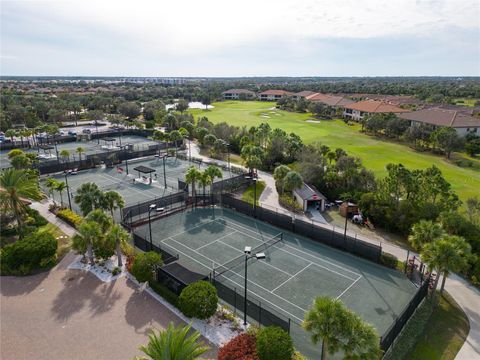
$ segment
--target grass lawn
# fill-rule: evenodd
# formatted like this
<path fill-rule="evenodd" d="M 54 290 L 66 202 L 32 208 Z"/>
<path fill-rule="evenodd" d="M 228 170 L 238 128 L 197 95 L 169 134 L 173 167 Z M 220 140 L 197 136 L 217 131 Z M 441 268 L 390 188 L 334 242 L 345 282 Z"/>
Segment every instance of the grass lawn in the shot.
<path fill-rule="evenodd" d="M 475 104 L 478 100 L 479 99 L 463 98 L 457 98 L 459 99 L 454 99 L 455 104 L 458 105 L 473 107 L 475 106 Z"/>
<path fill-rule="evenodd" d="M 386 164 L 391 163 L 401 163 L 410 169 L 424 169 L 434 164 L 439 168 L 463 201 L 478 194 L 480 187 L 480 170 L 460 167 L 439 156 L 428 153 L 418 152 L 405 145 L 396 143 L 360 133 L 360 125 L 346 125 L 342 120 L 323 120 L 319 122 L 308 122 L 308 120 L 314 120 L 310 114 L 303 114 L 270 109 L 276 105 L 272 102 L 246 101 L 226 101 L 211 104 L 215 107 L 209 110 L 197 109 L 188 110 L 195 116 L 205 116 L 214 123 L 224 122 L 239 126 L 256 126 L 263 122 L 269 123 L 272 128 L 281 128 L 289 133 L 293 132 L 300 136 L 305 143 L 319 141 L 333 148 L 341 147 L 351 155 L 360 157 L 367 168 L 372 170 L 379 177 L 386 175 Z"/>
<path fill-rule="evenodd" d="M 444 293 L 444 296 L 439 297 L 439 304 L 432 314 L 426 326 L 423 334 L 421 334 L 414 348 L 407 358 L 411 360 L 453 360 L 463 344 L 469 332 L 469 323 L 466 316 L 456 302 L 452 299 L 448 293 Z"/>
<path fill-rule="evenodd" d="M 251 204 L 253 204 L 254 192 L 254 186 L 252 183 L 244 192 L 242 196 L 242 200 Z M 262 193 L 265 188 L 265 182 L 263 181 L 257 181 L 256 184 L 256 204 L 259 205 L 258 201 Z"/>
<path fill-rule="evenodd" d="M 58 244 L 57 249 L 57 261 L 60 261 L 70 249 L 71 247 L 71 239 L 62 232 L 58 227 L 51 223 L 49 223 L 39 228 L 39 231 L 50 231 L 54 236 L 57 240 Z"/>

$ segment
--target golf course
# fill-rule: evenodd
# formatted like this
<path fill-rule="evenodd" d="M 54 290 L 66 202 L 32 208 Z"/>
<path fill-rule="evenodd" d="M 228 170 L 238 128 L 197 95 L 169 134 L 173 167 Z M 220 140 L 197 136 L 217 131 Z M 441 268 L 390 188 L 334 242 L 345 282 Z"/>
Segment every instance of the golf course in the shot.
<path fill-rule="evenodd" d="M 312 115 L 307 113 L 303 114 L 274 109 L 275 102 L 243 101 L 226 101 L 213 103 L 214 108 L 209 110 L 199 109 L 192 109 L 188 111 L 196 117 L 205 116 L 213 123 L 226 122 L 232 125 L 241 126 L 256 126 L 264 122 L 269 123 L 272 128 L 280 128 L 289 133 L 293 132 L 302 138 L 305 143 L 318 141 L 332 148 L 343 148 L 351 155 L 361 158 L 365 166 L 380 177 L 386 175 L 386 164 L 391 163 L 400 163 L 411 169 L 424 169 L 434 164 L 439 167 L 447 180 L 451 183 L 452 187 L 463 201 L 471 197 L 480 196 L 480 173 L 479 169 L 460 167 L 448 161 L 443 157 L 426 152 L 418 152 L 405 145 L 364 134 L 359 132 L 360 125 L 347 125 L 341 120 L 315 120 Z"/>

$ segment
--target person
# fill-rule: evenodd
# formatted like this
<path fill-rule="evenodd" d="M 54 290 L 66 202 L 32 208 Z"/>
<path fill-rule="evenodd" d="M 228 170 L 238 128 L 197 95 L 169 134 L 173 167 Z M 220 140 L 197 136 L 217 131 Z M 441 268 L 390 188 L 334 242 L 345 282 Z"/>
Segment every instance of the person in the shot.
<path fill-rule="evenodd" d="M 156 181 L 157 179 L 157 173 L 154 173 L 154 177 Z"/>

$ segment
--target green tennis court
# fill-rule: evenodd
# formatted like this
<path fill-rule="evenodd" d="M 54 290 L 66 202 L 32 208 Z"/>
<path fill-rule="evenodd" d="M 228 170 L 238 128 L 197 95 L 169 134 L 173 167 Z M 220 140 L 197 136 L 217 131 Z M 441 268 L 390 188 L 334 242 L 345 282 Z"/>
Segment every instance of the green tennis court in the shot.
<path fill-rule="evenodd" d="M 250 260 L 248 267 L 248 297 L 277 314 L 281 314 L 292 321 L 291 333 L 297 347 L 308 356 L 315 358 L 319 349 L 312 346 L 308 335 L 299 326 L 316 296 L 327 296 L 340 299 L 350 308 L 375 327 L 381 336 L 410 301 L 417 289 L 403 274 L 368 261 L 315 242 L 311 240 L 280 229 L 228 209 L 216 208 L 205 209 L 201 208 L 174 214 L 160 219 L 152 223 L 153 243 L 174 255 L 178 254 L 180 263 L 193 271 L 208 274 L 214 269 L 223 273 L 215 279 L 242 294 L 244 281 L 244 248 L 249 245 L 257 251 L 266 253 L 266 260 Z M 149 241 L 148 224 L 135 229 L 136 233 Z M 280 233 L 284 239 L 270 246 L 264 246 L 278 239 Z"/>

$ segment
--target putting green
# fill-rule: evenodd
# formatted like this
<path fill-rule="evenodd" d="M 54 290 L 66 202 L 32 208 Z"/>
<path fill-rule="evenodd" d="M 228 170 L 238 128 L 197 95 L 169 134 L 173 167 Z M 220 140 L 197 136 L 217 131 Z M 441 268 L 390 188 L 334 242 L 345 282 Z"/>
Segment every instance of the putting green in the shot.
<path fill-rule="evenodd" d="M 333 148 L 341 147 L 351 155 L 361 158 L 365 166 L 381 177 L 386 174 L 386 164 L 391 163 L 401 163 L 410 169 L 424 169 L 434 164 L 439 167 L 446 178 L 463 201 L 470 197 L 480 195 L 480 171 L 469 168 L 463 168 L 449 162 L 445 158 L 428 153 L 418 152 L 405 145 L 369 136 L 359 132 L 360 125 L 346 125 L 342 120 L 327 120 L 318 122 L 309 114 L 302 114 L 272 109 L 276 104 L 272 102 L 246 101 L 226 101 L 211 104 L 215 107 L 210 110 L 195 109 L 189 110 L 195 117 L 205 116 L 214 123 L 224 122 L 238 126 L 256 126 L 263 122 L 269 123 L 272 128 L 280 128 L 289 133 L 293 132 L 300 136 L 305 143 L 319 141 Z"/>

